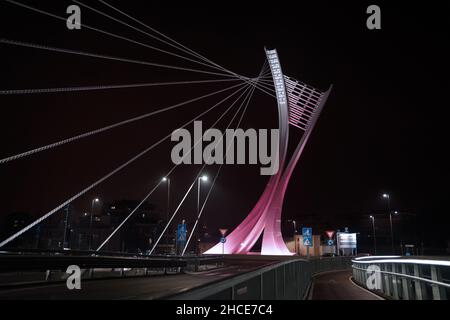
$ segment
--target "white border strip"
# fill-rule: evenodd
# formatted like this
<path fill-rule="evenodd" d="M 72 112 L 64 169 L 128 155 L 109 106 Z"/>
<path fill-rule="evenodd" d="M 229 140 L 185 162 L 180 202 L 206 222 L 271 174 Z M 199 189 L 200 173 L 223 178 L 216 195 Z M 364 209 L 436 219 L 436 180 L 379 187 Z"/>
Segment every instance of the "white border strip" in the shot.
<path fill-rule="evenodd" d="M 390 263 L 411 264 L 430 265 L 445 266 L 450 266 L 450 261 L 442 260 L 419 259 L 379 259 L 363 261 L 355 259 L 351 261 L 354 263 L 368 264 L 379 263 Z M 378 258 L 380 257 L 375 257 Z"/>
<path fill-rule="evenodd" d="M 373 270 L 373 271 L 385 274 L 388 274 L 411 279 L 421 281 L 430 283 L 435 285 L 442 286 L 449 288 L 450 288 L 450 284 L 442 282 L 435 281 L 430 279 L 409 275 L 398 273 L 386 271 L 377 270 Z M 367 271 L 366 269 L 360 268 L 354 266 L 351 268 L 363 271 Z"/>

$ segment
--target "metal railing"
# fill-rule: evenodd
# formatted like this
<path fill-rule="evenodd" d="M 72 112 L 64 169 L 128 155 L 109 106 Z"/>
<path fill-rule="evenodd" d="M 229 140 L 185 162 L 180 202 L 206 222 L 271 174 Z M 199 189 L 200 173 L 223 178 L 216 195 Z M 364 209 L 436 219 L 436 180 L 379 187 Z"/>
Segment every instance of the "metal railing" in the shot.
<path fill-rule="evenodd" d="M 421 257 L 417 258 L 393 256 L 386 256 L 378 257 L 369 257 L 359 258 L 352 260 L 353 278 L 356 283 L 374 292 L 389 298 L 403 300 L 447 300 L 450 295 L 450 259 L 429 258 Z"/>
<path fill-rule="evenodd" d="M 334 257 L 332 258 L 322 258 L 306 260 L 304 259 L 295 259 L 287 260 L 222 280 L 216 281 L 167 298 L 177 300 L 195 300 L 199 299 L 216 300 L 265 300 L 280 299 L 297 300 L 306 299 L 313 276 L 318 273 L 335 270 L 351 269 L 351 257 Z"/>
<path fill-rule="evenodd" d="M 0 287 L 18 284 L 65 281 L 68 276 L 65 272 L 70 265 L 77 265 L 82 271 L 82 279 L 107 278 L 134 276 L 146 276 L 157 273 L 176 273 L 182 270 L 198 270 L 201 265 L 213 265 L 215 266 L 223 264 L 223 256 L 133 256 L 125 255 L 127 256 L 84 255 L 80 252 L 73 255 L 66 252 L 47 254 L 37 254 L 33 253 L 19 254 L 17 253 L 13 254 L 4 252 L 0 254 Z"/>

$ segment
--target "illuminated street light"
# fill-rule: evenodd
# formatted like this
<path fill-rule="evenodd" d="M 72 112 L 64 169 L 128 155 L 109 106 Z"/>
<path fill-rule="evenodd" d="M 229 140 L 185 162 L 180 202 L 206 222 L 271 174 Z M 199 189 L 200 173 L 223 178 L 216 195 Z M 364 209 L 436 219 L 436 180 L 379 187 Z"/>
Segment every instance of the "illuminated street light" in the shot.
<path fill-rule="evenodd" d="M 374 216 L 370 215 L 369 218 L 370 218 L 372 222 L 373 232 L 373 239 L 374 251 L 374 255 L 376 255 L 376 241 L 375 224 L 375 220 Z"/>
<path fill-rule="evenodd" d="M 389 216 L 390 226 L 391 242 L 391 246 L 392 254 L 395 254 L 394 242 L 393 225 L 392 218 L 392 214 L 390 204 L 390 195 L 386 193 L 383 193 L 382 196 L 383 198 L 387 199 L 387 203 Z"/>
<path fill-rule="evenodd" d="M 206 175 L 202 175 L 202 176 L 198 178 L 198 184 L 197 201 L 197 216 L 201 215 L 200 214 L 200 197 L 201 185 L 201 181 L 205 182 L 209 179 L 208 178 Z M 198 236 L 198 230 L 197 233 L 197 245 L 199 240 L 200 240 Z M 197 253 L 199 250 L 198 249 L 197 247 Z"/>
<path fill-rule="evenodd" d="M 292 222 L 294 231 L 294 234 L 298 233 L 297 232 L 296 225 L 296 221 L 294 220 L 288 220 L 288 222 Z"/>
<path fill-rule="evenodd" d="M 201 213 L 200 212 L 200 193 L 201 185 L 201 181 L 205 182 L 209 179 L 208 178 L 206 175 L 202 175 L 202 176 L 198 178 L 198 186 L 197 203 L 197 214 Z"/>
<path fill-rule="evenodd" d="M 97 197 L 93 199 L 91 203 L 90 221 L 89 234 L 89 250 L 93 249 L 92 248 L 92 244 L 93 230 L 92 231 L 93 225 L 93 217 L 94 205 L 100 201 Z"/>
<path fill-rule="evenodd" d="M 162 180 L 162 182 L 167 182 L 167 208 L 166 217 L 166 221 L 168 221 L 170 206 L 170 182 L 171 182 L 170 178 L 166 177 L 163 177 Z"/>

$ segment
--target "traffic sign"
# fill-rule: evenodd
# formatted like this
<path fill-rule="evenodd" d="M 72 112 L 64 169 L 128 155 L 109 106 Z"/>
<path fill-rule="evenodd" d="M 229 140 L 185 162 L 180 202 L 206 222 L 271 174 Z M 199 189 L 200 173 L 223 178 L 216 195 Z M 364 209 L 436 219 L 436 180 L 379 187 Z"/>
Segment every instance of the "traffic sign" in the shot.
<path fill-rule="evenodd" d="M 187 229 L 186 228 L 186 224 L 178 224 L 177 231 L 177 242 L 185 242 L 186 240 Z"/>
<path fill-rule="evenodd" d="M 221 243 L 225 243 L 226 242 L 226 238 L 225 237 L 221 237 L 220 240 Z"/>
<path fill-rule="evenodd" d="M 334 241 L 331 239 L 330 238 L 327 242 L 328 246 L 333 246 L 334 245 Z"/>
<path fill-rule="evenodd" d="M 335 232 L 333 231 L 325 231 L 325 232 L 329 239 L 332 239 L 334 235 Z"/>
<path fill-rule="evenodd" d="M 304 227 L 302 229 L 303 241 L 303 245 L 308 247 L 313 245 L 312 234 L 312 228 Z"/>

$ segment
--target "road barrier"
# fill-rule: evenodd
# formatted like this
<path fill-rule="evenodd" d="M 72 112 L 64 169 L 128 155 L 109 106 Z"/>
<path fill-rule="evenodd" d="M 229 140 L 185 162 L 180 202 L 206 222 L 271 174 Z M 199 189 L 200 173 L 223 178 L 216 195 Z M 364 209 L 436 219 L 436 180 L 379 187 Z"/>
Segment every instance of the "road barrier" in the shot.
<path fill-rule="evenodd" d="M 450 295 L 450 260 L 448 257 L 444 259 L 438 258 L 386 256 L 374 256 L 356 258 L 352 260 L 353 278 L 356 283 L 372 291 L 388 298 L 402 300 L 447 300 Z"/>
<path fill-rule="evenodd" d="M 167 298 L 177 300 L 195 300 L 199 299 L 224 300 L 255 300 L 278 299 L 299 300 L 306 299 L 313 276 L 318 273 L 335 270 L 351 269 L 351 257 L 326 257 L 308 260 L 293 258 L 267 266 L 242 274 L 225 279 L 213 282 Z"/>
<path fill-rule="evenodd" d="M 134 256 L 130 255 L 120 256 L 114 256 L 98 255 L 91 252 L 80 252 L 74 254 L 67 252 L 58 252 L 35 254 L 37 253 L 21 253 L 15 252 L 14 254 L 6 252 L 0 253 L 0 287 L 20 284 L 61 281 L 65 281 L 69 275 L 65 272 L 70 265 L 77 265 L 82 271 L 82 279 L 123 277 L 130 276 L 145 276 L 156 274 L 176 273 L 182 270 L 198 270 L 200 266 L 209 265 L 217 266 L 223 264 L 223 256 Z"/>

